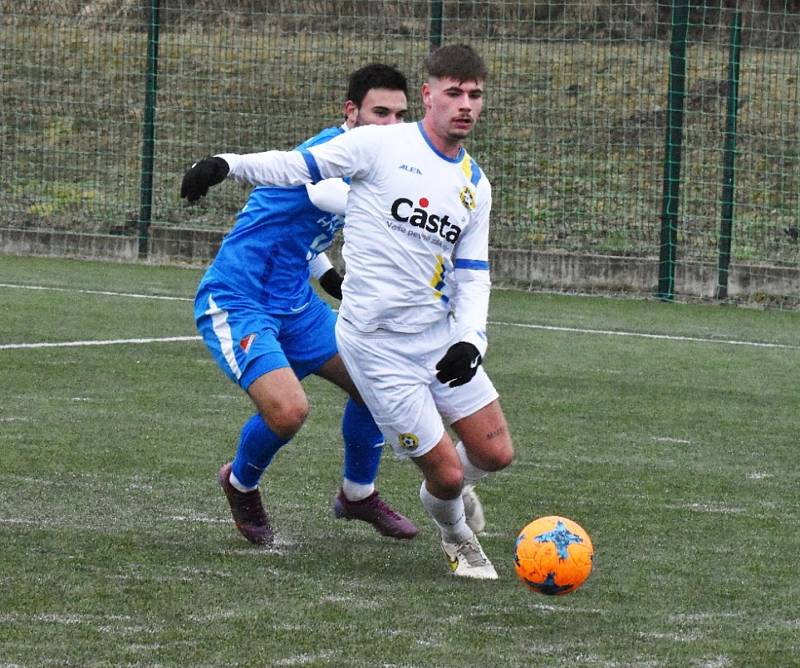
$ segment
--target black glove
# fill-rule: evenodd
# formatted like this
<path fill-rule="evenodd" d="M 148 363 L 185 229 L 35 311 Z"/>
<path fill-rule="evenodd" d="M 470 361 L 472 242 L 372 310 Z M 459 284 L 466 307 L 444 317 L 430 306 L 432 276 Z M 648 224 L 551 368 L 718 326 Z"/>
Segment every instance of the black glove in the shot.
<path fill-rule="evenodd" d="M 217 157 L 207 157 L 193 164 L 191 168 L 184 174 L 179 197 L 187 199 L 189 203 L 193 203 L 207 194 L 209 188 L 223 181 L 229 173 L 229 165 L 224 159 Z"/>
<path fill-rule="evenodd" d="M 335 268 L 328 269 L 319 280 L 320 286 L 330 295 L 338 300 L 342 300 L 342 292 L 341 288 L 343 280 L 343 277 L 337 272 Z"/>
<path fill-rule="evenodd" d="M 441 383 L 449 383 L 449 387 L 455 387 L 466 384 L 474 377 L 481 362 L 482 358 L 477 348 L 472 343 L 461 341 L 452 345 L 442 359 L 437 363 L 436 368 L 438 372 L 436 376 Z"/>

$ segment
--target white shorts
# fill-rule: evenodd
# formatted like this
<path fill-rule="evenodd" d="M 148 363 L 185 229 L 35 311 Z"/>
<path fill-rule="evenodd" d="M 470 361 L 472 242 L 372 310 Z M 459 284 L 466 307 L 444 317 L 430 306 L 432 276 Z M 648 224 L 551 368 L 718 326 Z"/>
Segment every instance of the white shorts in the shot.
<path fill-rule="evenodd" d="M 417 457 L 425 454 L 439 442 L 444 434 L 444 420 L 448 425 L 472 414 L 494 401 L 499 395 L 482 366 L 467 384 L 452 388 L 436 379 L 436 365 L 453 343 L 454 323 L 452 318 L 443 319 L 420 333 L 401 333 L 384 330 L 361 332 L 339 316 L 336 326 L 337 347 L 349 373 L 385 438 L 399 457 Z"/>

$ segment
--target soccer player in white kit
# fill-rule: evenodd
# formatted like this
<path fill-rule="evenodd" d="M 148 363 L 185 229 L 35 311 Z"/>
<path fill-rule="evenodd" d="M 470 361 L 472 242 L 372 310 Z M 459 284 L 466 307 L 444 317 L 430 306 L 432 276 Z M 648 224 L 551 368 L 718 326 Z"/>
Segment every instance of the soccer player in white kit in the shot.
<path fill-rule="evenodd" d="M 425 61 L 429 77 L 421 89 L 426 113 L 420 123 L 357 128 L 324 144 L 293 152 L 270 151 L 251 155 L 219 154 L 229 167 L 229 175 L 256 184 L 291 186 L 333 177 L 351 177 L 344 229 L 346 274 L 336 333 L 339 351 L 354 382 L 388 443 L 398 456 L 411 458 L 424 475 L 419 498 L 440 531 L 443 550 L 454 575 L 493 580 L 498 576 L 465 518 L 465 502 L 478 502 L 471 487 L 489 473 L 506 467 L 514 457 L 511 438 L 495 389 L 481 365 L 488 344 L 485 333 L 490 289 L 488 247 L 491 185 L 461 144 L 475 126 L 482 108 L 486 66 L 471 46 L 453 45 L 437 49 Z M 447 422 L 461 441 L 454 443 L 443 422 Z"/>

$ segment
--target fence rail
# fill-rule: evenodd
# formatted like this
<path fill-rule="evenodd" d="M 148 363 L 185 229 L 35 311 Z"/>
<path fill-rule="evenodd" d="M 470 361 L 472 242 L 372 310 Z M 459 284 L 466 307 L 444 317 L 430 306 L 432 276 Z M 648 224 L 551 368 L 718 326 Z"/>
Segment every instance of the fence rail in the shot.
<path fill-rule="evenodd" d="M 241 186 L 225 183 L 201 207 L 185 208 L 176 195 L 181 174 L 192 159 L 211 152 L 286 148 L 340 119 L 346 76 L 352 69 L 375 59 L 396 64 L 408 74 L 413 91 L 421 85 L 421 59 L 433 44 L 467 40 L 485 56 L 491 73 L 485 115 L 469 146 L 493 182 L 495 194 L 492 241 L 494 248 L 661 259 L 651 287 L 665 299 L 681 293 L 680 270 L 690 262 L 715 266 L 715 296 L 726 299 L 729 271 L 759 264 L 759 275 L 798 270 L 800 255 L 800 4 L 794 0 L 754 0 L 731 3 L 688 1 L 469 2 L 404 0 L 291 1 L 219 0 L 0 0 L 0 67 L 2 150 L 0 189 L 0 231 L 139 237 L 141 254 L 147 254 L 151 229 L 179 238 L 181 230 L 225 231 L 245 196 Z M 422 115 L 418 95 L 411 94 L 412 118 Z"/>

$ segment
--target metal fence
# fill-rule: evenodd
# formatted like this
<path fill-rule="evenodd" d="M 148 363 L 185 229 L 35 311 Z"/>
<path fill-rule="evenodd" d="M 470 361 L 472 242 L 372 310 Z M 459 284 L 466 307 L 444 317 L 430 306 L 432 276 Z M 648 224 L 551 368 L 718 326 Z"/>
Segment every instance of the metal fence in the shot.
<path fill-rule="evenodd" d="M 347 73 L 370 60 L 399 65 L 416 91 L 422 83 L 422 58 L 434 44 L 467 41 L 483 54 L 491 72 L 484 116 L 468 146 L 494 184 L 493 244 L 497 248 L 658 259 L 653 289 L 665 299 L 680 291 L 674 276 L 684 262 L 713 266 L 717 297 L 725 298 L 729 266 L 795 270 L 800 266 L 800 2 L 769 0 L 726 2 L 577 0 L 567 1 L 271 0 L 0 0 L 0 68 L 2 147 L 0 190 L 1 232 L 137 238 L 142 257 L 154 232 L 180 239 L 182 230 L 228 230 L 247 192 L 235 184 L 224 184 L 199 207 L 185 208 L 177 196 L 181 174 L 193 159 L 217 151 L 243 152 L 288 147 L 340 120 Z M 418 95 L 411 93 L 411 119 L 422 115 Z"/>

